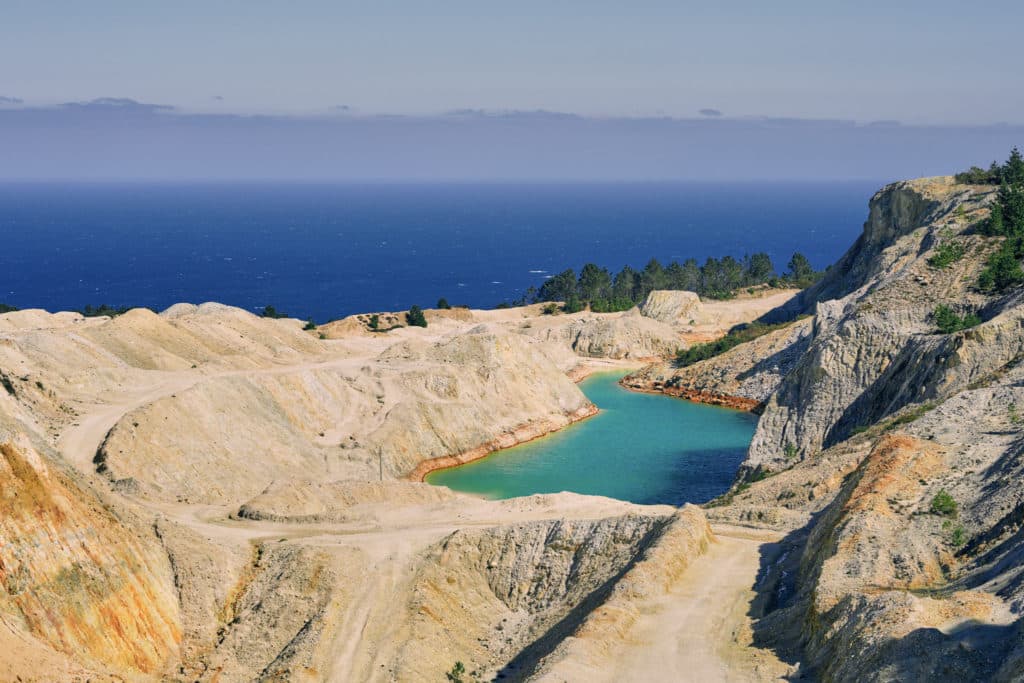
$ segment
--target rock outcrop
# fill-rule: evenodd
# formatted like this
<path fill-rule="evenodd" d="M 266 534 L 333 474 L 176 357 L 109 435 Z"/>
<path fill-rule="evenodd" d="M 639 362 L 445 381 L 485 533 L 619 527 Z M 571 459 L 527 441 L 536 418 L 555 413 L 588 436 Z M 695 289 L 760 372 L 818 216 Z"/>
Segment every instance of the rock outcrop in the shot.
<path fill-rule="evenodd" d="M 552 316 L 533 321 L 530 327 L 522 329 L 523 333 L 538 339 L 566 346 L 579 356 L 595 358 L 628 359 L 655 359 L 673 355 L 683 344 L 678 333 L 671 326 L 642 316 L 634 309 L 623 314 L 603 315 L 584 313 L 571 316 Z"/>
<path fill-rule="evenodd" d="M 639 310 L 645 316 L 673 326 L 680 325 L 695 325 L 698 318 L 702 318 L 703 308 L 700 298 L 695 292 L 666 290 L 657 290 L 649 293 Z"/>

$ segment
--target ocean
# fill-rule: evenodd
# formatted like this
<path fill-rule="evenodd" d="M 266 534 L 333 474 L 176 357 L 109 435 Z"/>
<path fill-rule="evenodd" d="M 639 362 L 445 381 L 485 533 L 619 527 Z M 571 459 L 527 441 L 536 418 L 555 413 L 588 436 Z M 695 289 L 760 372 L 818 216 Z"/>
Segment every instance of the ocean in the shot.
<path fill-rule="evenodd" d="M 664 262 L 767 251 L 780 271 L 795 250 L 804 253 L 818 269 L 835 261 L 860 233 L 870 197 L 883 183 L 862 181 L 818 183 L 399 184 L 198 184 L 0 183 L 0 303 L 52 310 L 80 309 L 86 305 L 147 306 L 159 310 L 178 302 L 218 301 L 255 311 L 268 304 L 291 315 L 322 322 L 356 312 L 432 307 L 441 296 L 456 306 L 488 307 L 517 298 L 552 274 L 593 262 L 615 271 L 627 264 L 639 269 L 652 257 Z"/>

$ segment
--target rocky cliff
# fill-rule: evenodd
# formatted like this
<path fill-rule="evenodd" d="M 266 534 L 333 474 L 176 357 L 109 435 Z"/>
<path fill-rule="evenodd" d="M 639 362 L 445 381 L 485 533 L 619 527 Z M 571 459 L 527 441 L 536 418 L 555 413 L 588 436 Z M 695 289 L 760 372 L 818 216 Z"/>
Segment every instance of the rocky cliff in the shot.
<path fill-rule="evenodd" d="M 762 594 L 771 608 L 755 627 L 757 643 L 800 661 L 804 675 L 827 680 L 1019 680 L 1024 674 L 1021 555 L 1021 419 L 1018 413 L 1024 345 L 1022 290 L 990 295 L 975 288 L 980 268 L 999 240 L 978 235 L 974 226 L 986 216 L 992 190 L 942 178 L 896 183 L 875 194 L 863 235 L 822 280 L 774 316 L 813 312 L 807 333 L 755 341 L 678 374 L 695 387 L 743 389 L 745 379 L 758 376 L 758 341 L 789 357 L 789 368 L 764 384 L 770 392 L 737 486 L 708 509 L 712 519 L 789 530 L 782 560 L 764 567 Z M 940 334 L 931 312 L 940 304 L 962 313 L 977 312 L 983 322 L 970 329 Z M 928 262 L 941 242 L 962 244 L 964 256 L 943 268 Z"/>

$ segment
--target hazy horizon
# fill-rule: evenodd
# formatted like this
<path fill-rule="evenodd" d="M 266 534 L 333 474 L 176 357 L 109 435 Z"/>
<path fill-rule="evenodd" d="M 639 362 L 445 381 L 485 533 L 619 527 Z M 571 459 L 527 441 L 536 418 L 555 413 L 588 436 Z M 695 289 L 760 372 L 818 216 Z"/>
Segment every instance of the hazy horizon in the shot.
<path fill-rule="evenodd" d="M 128 99 L 106 99 L 48 107 L 15 106 L 0 109 L 0 180 L 296 181 L 369 181 L 386 182 L 463 181 L 508 182 L 738 180 L 885 180 L 954 173 L 969 166 L 1004 159 L 1011 146 L 1024 143 L 1024 126 L 910 125 L 890 121 L 864 124 L 841 120 L 707 117 L 686 119 L 668 118 L 589 117 L 551 112 L 457 112 L 433 116 L 253 116 L 185 113 L 168 106 L 141 103 Z"/>

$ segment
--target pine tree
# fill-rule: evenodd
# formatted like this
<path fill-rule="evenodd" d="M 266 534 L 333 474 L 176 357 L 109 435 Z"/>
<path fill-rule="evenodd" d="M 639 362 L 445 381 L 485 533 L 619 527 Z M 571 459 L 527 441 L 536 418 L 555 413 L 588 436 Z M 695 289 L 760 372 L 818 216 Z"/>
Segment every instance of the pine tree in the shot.
<path fill-rule="evenodd" d="M 539 291 L 538 298 L 543 301 L 566 301 L 568 297 L 576 292 L 577 282 L 575 274 L 572 269 L 568 269 L 547 280 L 542 286 Z"/>
<path fill-rule="evenodd" d="M 1014 147 L 1011 151 L 1010 156 L 1006 163 L 1001 170 L 1001 179 L 1006 183 L 1012 185 L 1017 185 L 1024 184 L 1024 158 L 1018 148 Z"/>
<path fill-rule="evenodd" d="M 581 270 L 578 282 L 578 294 L 582 300 L 590 302 L 600 299 L 606 298 L 611 294 L 612 280 L 611 276 L 607 270 L 589 262 Z"/>
<path fill-rule="evenodd" d="M 427 321 L 424 314 L 419 306 L 413 304 L 406 315 L 406 320 L 408 325 L 426 328 L 427 326 Z"/>
<path fill-rule="evenodd" d="M 809 261 L 803 254 L 796 252 L 791 258 L 787 266 L 788 270 L 788 276 L 794 283 L 806 285 L 814 276 L 814 271 Z"/>
<path fill-rule="evenodd" d="M 992 236 L 1001 235 L 1005 235 L 1005 228 L 1003 218 L 1002 206 L 997 202 L 992 205 L 989 219 L 985 223 L 983 227 L 985 234 Z"/>

